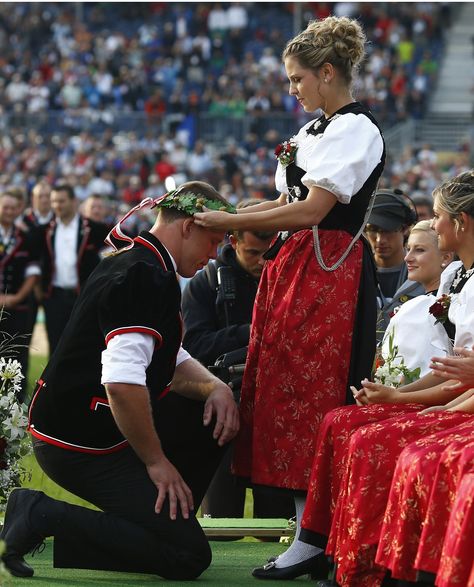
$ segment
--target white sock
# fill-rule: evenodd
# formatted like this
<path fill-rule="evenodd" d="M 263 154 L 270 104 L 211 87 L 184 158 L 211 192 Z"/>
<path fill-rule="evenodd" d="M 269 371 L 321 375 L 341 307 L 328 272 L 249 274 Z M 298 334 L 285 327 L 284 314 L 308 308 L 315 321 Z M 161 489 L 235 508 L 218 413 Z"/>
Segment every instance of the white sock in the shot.
<path fill-rule="evenodd" d="M 296 531 L 295 538 L 289 548 L 276 559 L 276 567 L 281 568 L 290 566 L 311 558 L 324 550 L 320 548 L 303 542 L 298 539 L 301 528 L 301 523 L 306 500 L 306 496 L 295 496 L 296 522 Z"/>

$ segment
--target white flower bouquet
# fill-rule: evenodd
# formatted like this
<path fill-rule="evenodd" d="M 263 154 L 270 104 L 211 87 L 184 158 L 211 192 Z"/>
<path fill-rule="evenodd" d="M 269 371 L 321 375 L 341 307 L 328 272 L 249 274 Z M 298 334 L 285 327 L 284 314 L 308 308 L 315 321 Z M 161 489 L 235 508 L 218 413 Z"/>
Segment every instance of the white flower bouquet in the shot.
<path fill-rule="evenodd" d="M 23 377 L 20 364 L 17 360 L 0 358 L 0 509 L 4 509 L 6 500 L 12 488 L 19 486 L 30 475 L 21 463 L 21 458 L 30 452 L 29 444 L 24 441 L 27 431 L 28 418 L 26 405 L 18 401 L 17 394 L 20 390 Z"/>
<path fill-rule="evenodd" d="M 415 369 L 411 370 L 405 365 L 403 357 L 399 355 L 398 345 L 394 345 L 394 331 L 393 329 L 388 338 L 389 346 L 388 355 L 384 356 L 378 355 L 376 359 L 373 379 L 375 383 L 379 383 L 387 386 L 396 388 L 402 385 L 408 384 L 419 379 L 421 370 L 419 367 Z"/>

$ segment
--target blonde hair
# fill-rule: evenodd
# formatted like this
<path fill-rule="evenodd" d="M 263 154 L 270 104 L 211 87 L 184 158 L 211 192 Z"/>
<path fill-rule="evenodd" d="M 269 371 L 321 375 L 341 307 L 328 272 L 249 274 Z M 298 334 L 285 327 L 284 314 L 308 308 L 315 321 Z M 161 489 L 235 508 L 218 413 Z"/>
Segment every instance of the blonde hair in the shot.
<path fill-rule="evenodd" d="M 412 227 L 410 231 L 410 235 L 416 232 L 422 232 L 426 233 L 431 236 L 437 248 L 438 248 L 438 236 L 436 232 L 432 226 L 431 220 L 423 220 L 418 222 Z"/>
<path fill-rule="evenodd" d="M 352 74 L 364 58 L 366 37 L 361 26 L 357 20 L 346 17 L 331 16 L 318 21 L 311 21 L 305 30 L 289 41 L 283 52 L 282 58 L 295 57 L 303 68 L 316 70 L 325 63 L 329 63 L 336 68 L 349 85 L 352 80 Z"/>
<path fill-rule="evenodd" d="M 459 215 L 463 212 L 474 218 L 474 171 L 471 170 L 460 174 L 453 179 L 445 181 L 439 186 L 434 189 L 433 196 L 436 201 L 436 206 L 447 213 L 453 221 L 457 232 L 460 227 Z"/>

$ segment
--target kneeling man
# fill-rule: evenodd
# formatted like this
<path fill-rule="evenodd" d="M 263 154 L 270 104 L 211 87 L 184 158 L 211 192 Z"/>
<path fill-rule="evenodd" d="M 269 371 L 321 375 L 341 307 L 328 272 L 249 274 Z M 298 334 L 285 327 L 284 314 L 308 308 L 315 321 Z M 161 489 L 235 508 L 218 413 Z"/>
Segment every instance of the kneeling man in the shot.
<path fill-rule="evenodd" d="M 191 215 L 204 207 L 230 210 L 230 206 L 208 183 L 189 182 L 154 202 L 160 209 L 154 227 L 132 240 L 116 229 L 112 234 L 129 245 L 104 259 L 87 280 L 60 341 L 37 385 L 30 407 L 30 427 L 36 459 L 47 475 L 62 487 L 101 509 L 97 511 L 55 500 L 38 491 L 19 489 L 10 494 L 1 538 L 7 543 L 3 561 L 14 576 L 32 576 L 33 570 L 22 557 L 37 547 L 45 537 L 54 536 L 54 566 L 150 573 L 177 580 L 195 579 L 211 564 L 211 550 L 195 515 L 227 444 L 238 431 L 238 411 L 230 389 L 182 350 L 181 296 L 177 273 L 189 278 L 212 258 L 225 234 L 196 226 Z"/>

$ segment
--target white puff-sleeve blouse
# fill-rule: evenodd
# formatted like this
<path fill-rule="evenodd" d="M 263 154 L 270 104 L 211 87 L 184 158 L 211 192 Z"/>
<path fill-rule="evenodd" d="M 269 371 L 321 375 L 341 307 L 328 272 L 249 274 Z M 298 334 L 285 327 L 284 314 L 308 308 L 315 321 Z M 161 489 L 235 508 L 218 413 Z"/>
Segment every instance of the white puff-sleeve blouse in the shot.
<path fill-rule="evenodd" d="M 340 203 L 348 204 L 353 196 L 360 190 L 374 169 L 380 162 L 383 152 L 383 142 L 379 129 L 367 116 L 350 112 L 342 115 L 336 114 L 323 133 L 315 135 L 307 133 L 307 129 L 314 124 L 314 120 L 304 125 L 293 139 L 298 147 L 295 164 L 306 172 L 301 182 L 309 189 L 314 185 L 323 188 L 334 194 Z M 285 168 L 278 162 L 275 178 L 277 190 L 282 193 L 288 194 Z"/>

